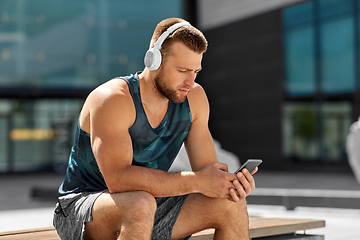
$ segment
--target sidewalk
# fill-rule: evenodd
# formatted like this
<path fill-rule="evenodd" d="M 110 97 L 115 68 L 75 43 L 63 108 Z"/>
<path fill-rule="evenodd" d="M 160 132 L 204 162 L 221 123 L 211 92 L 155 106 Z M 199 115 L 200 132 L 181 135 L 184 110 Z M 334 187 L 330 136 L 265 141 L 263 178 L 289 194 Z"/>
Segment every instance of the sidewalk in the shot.
<path fill-rule="evenodd" d="M 335 174 L 305 173 L 261 172 L 255 175 L 257 187 L 246 200 L 250 204 L 275 205 L 280 205 L 285 206 L 287 210 L 293 210 L 297 207 L 301 206 L 308 207 L 336 208 L 355 209 L 360 209 L 360 184 L 357 182 L 352 174 Z"/>
<path fill-rule="evenodd" d="M 279 218 L 295 218 L 314 219 L 325 220 L 326 224 L 326 228 L 320 228 L 306 231 L 306 234 L 320 235 L 324 235 L 326 240 L 360 240 L 360 232 L 359 228 L 360 224 L 360 210 L 358 209 L 319 208 L 299 207 L 292 211 L 288 211 L 285 207 L 279 206 L 257 205 L 248 205 L 248 211 L 250 216 L 268 217 Z M 304 232 L 299 231 L 298 234 L 303 234 Z"/>
<path fill-rule="evenodd" d="M 59 186 L 63 178 L 63 177 L 53 173 L 27 173 L 23 174 L 17 173 L 12 174 L 0 174 L 0 232 L 37 228 L 52 226 L 52 215 L 56 200 L 44 200 L 32 198 L 32 191 L 34 187 L 39 187 L 56 190 Z"/>
<path fill-rule="evenodd" d="M 255 174 L 256 185 L 257 189 L 255 189 L 254 194 L 258 198 L 262 198 L 262 202 L 273 200 L 270 196 L 295 193 L 299 196 L 293 197 L 301 200 L 306 199 L 311 199 L 312 204 L 320 203 L 341 206 L 341 203 L 347 203 L 348 197 L 340 195 L 356 196 L 355 200 L 360 204 L 360 185 L 352 174 L 307 173 L 301 172 L 272 172 L 260 171 Z M 290 218 L 300 218 L 321 219 L 326 221 L 326 227 L 307 231 L 306 234 L 313 234 L 324 235 L 326 240 L 360 240 L 360 208 L 354 209 L 346 209 L 346 205 L 342 208 L 304 207 L 297 207 L 293 210 L 287 210 L 286 206 L 256 205 L 250 204 L 248 208 L 250 216 Z M 332 202 L 333 197 L 338 197 L 336 201 Z M 249 199 L 254 196 L 250 195 Z"/>
<path fill-rule="evenodd" d="M 37 187 L 48 189 L 53 189 L 55 192 L 60 185 L 63 177 L 58 175 L 54 173 L 23 173 L 25 174 L 17 173 L 12 174 L 0 174 L 0 211 L 8 210 L 27 209 L 39 208 L 54 207 L 55 205 L 55 201 L 43 201 L 36 199 L 32 199 L 32 190 Z"/>

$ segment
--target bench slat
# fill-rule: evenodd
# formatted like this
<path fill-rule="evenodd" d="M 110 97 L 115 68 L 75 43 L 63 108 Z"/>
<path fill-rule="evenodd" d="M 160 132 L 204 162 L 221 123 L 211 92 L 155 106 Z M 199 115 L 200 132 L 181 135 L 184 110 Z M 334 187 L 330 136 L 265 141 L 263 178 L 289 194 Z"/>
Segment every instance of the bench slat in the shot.
<path fill-rule="evenodd" d="M 270 236 L 291 233 L 302 230 L 307 230 L 309 229 L 325 227 L 325 221 L 321 220 L 299 219 L 294 219 L 272 218 L 250 217 L 249 221 L 250 235 L 251 238 Z M 193 240 L 208 240 L 213 239 L 214 229 L 207 229 L 205 230 L 194 234 L 191 238 Z"/>
<path fill-rule="evenodd" d="M 250 236 L 251 238 L 268 236 L 284 234 L 291 233 L 302 230 L 307 230 L 309 229 L 325 227 L 325 220 L 296 219 L 291 219 L 269 218 L 262 218 L 256 217 L 258 218 L 252 218 L 249 224 L 250 226 Z"/>
<path fill-rule="evenodd" d="M 32 240 L 60 240 L 59 236 L 57 235 L 56 231 L 52 226 L 48 228 L 35 229 L 7 232 L 0 233 L 0 239 L 3 240 L 17 240 L 21 239 Z"/>

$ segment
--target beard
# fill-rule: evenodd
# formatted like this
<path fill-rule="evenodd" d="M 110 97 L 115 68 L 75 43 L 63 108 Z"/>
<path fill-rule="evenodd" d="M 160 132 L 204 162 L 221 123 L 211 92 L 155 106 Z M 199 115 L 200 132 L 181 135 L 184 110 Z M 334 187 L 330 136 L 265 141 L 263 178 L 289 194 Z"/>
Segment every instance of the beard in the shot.
<path fill-rule="evenodd" d="M 179 93 L 177 89 L 173 89 L 166 85 L 166 84 L 162 76 L 161 77 L 161 72 L 155 77 L 154 82 L 155 88 L 158 92 L 161 95 L 169 100 L 174 103 L 181 103 L 185 101 L 186 97 L 186 95 L 183 95 Z"/>

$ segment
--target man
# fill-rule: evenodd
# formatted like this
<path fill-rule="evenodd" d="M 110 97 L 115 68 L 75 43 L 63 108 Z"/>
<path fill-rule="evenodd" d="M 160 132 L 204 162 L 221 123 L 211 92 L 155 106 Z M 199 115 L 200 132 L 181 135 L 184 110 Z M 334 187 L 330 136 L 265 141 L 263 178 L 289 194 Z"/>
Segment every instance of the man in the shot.
<path fill-rule="evenodd" d="M 213 141 L 208 128 L 209 106 L 206 94 L 199 84 L 195 83 L 195 79 L 201 68 L 202 57 L 207 48 L 207 41 L 201 32 L 181 19 L 173 18 L 164 20 L 157 25 L 150 44 L 151 49 L 145 60 L 147 66 L 141 73 L 111 80 L 96 88 L 88 97 L 82 109 L 65 179 L 59 190 L 60 195 L 54 216 L 54 225 L 62 239 L 187 239 L 192 233 L 208 228 L 216 228 L 215 239 L 249 239 L 248 226 L 248 218 L 245 198 L 255 187 L 254 178 L 246 170 L 236 175 L 228 172 L 226 165 L 217 161 Z M 184 141 L 193 172 L 172 173 L 167 171 Z M 154 46 L 161 50 L 162 60 L 159 67 L 154 67 L 150 64 L 157 58 L 152 51 Z M 161 38 L 165 38 L 163 43 L 154 42 Z"/>

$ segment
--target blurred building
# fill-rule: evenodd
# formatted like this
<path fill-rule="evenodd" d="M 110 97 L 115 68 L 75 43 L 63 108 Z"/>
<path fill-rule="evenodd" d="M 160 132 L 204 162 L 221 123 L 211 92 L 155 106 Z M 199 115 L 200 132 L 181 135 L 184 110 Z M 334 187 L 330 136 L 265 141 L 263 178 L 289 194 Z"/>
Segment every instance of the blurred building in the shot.
<path fill-rule="evenodd" d="M 73 134 L 82 105 L 89 92 L 98 85 L 114 77 L 127 75 L 143 69 L 143 59 L 156 24 L 164 18 L 173 17 L 183 17 L 183 3 L 179 0 L 156 0 L 152 1 L 130 0 L 119 1 L 109 0 L 76 0 L 49 1 L 37 0 L 1 0 L 0 5 L 0 172 L 15 171 L 51 170 L 62 171 L 67 162 Z"/>
<path fill-rule="evenodd" d="M 223 147 L 239 156 L 242 161 L 248 158 L 263 158 L 262 169 L 332 171 L 350 171 L 345 150 L 345 143 L 350 124 L 360 116 L 359 45 L 359 22 L 360 0 L 269 1 L 251 0 L 233 1 L 229 0 L 217 1 L 199 0 L 198 5 L 198 23 L 207 37 L 210 45 L 203 61 L 203 70 L 198 79 L 207 92 L 211 106 L 210 126 L 214 138 L 220 141 Z"/>
<path fill-rule="evenodd" d="M 67 163 L 73 134 L 82 105 L 88 93 L 98 85 L 114 77 L 127 75 L 143 69 L 143 58 L 155 25 L 161 20 L 168 17 L 182 17 L 189 20 L 203 31 L 209 42 L 209 47 L 204 57 L 202 71 L 197 80 L 205 88 L 211 105 L 210 128 L 214 138 L 220 142 L 223 148 L 234 153 L 243 161 L 249 158 L 263 158 L 262 169 L 333 171 L 350 171 L 344 146 L 350 124 L 360 115 L 359 44 L 360 0 L 196 0 L 155 0 L 151 1 L 131 0 L 118 1 L 112 0 L 45 1 L 41 0 L 1 0 L 0 5 L 0 172 L 51 170 L 62 172 Z"/>

